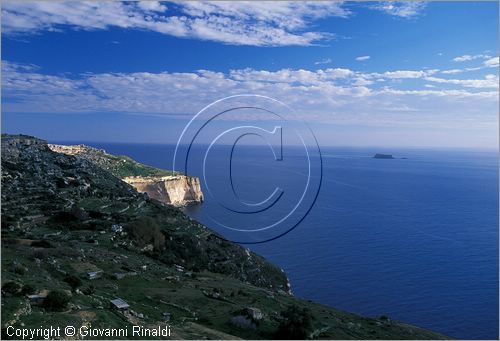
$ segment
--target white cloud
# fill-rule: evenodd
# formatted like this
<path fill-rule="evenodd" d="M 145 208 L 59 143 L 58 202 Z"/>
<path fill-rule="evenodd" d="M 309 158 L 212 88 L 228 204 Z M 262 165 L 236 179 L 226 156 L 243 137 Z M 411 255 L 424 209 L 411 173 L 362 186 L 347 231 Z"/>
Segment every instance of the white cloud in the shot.
<path fill-rule="evenodd" d="M 317 65 L 328 64 L 332 63 L 332 59 L 330 58 L 326 58 L 319 61 L 317 61 L 313 64 Z"/>
<path fill-rule="evenodd" d="M 484 65 L 488 67 L 498 67 L 499 65 L 499 56 L 492 58 L 484 61 Z"/>
<path fill-rule="evenodd" d="M 497 75 L 490 74 L 486 75 L 484 79 L 448 79 L 433 77 L 426 77 L 425 80 L 438 83 L 444 83 L 458 85 L 471 88 L 487 88 L 498 89 L 499 85 L 499 79 Z"/>
<path fill-rule="evenodd" d="M 439 88 L 430 86 L 431 87 L 426 87 L 433 90 L 406 90 L 396 89 L 388 87 L 384 87 L 379 93 L 403 95 L 407 96 L 412 95 L 422 97 L 427 97 L 432 96 L 446 98 L 451 101 L 459 101 L 463 102 L 467 99 L 494 99 L 498 102 L 498 91 L 485 91 L 473 92 L 463 89 L 439 89 Z M 461 108 L 455 108 L 455 110 L 459 110 Z"/>
<path fill-rule="evenodd" d="M 412 18 L 420 15 L 425 8 L 426 7 L 426 3 L 422 1 L 403 1 L 399 2 L 395 1 L 385 1 L 387 2 L 382 2 L 373 7 L 388 14 L 394 16 L 404 18 Z"/>
<path fill-rule="evenodd" d="M 473 56 L 465 55 L 460 57 L 454 58 L 460 61 L 472 60 L 477 59 L 484 59 L 482 65 L 460 69 L 456 69 L 444 70 L 440 72 L 443 74 L 457 74 L 465 72 L 475 71 L 480 70 L 491 67 L 498 68 L 499 64 L 499 57 L 495 57 L 491 58 L 491 56 L 485 55 L 477 55 Z"/>
<path fill-rule="evenodd" d="M 163 12 L 167 10 L 167 6 L 158 1 L 139 1 L 137 4 L 140 8 L 146 11 L 161 12 Z"/>
<path fill-rule="evenodd" d="M 421 78 L 433 73 L 433 71 L 412 71 L 404 70 L 402 71 L 388 71 L 383 73 L 382 75 L 387 78 L 397 79 L 406 78 Z"/>
<path fill-rule="evenodd" d="M 64 27 L 69 27 L 73 29 L 98 30 L 114 27 L 149 30 L 176 37 L 215 41 L 227 44 L 262 46 L 311 45 L 334 38 L 334 34 L 328 32 L 308 31 L 311 21 L 327 17 L 346 17 L 351 13 L 343 7 L 341 2 L 265 2 L 225 1 L 205 2 L 191 1 L 170 3 L 145 1 L 138 2 L 98 1 L 3 1 L 2 6 L 2 30 L 4 34 L 31 34 L 46 30 L 58 30 Z"/>
<path fill-rule="evenodd" d="M 345 79 L 356 74 L 355 72 L 349 69 L 341 68 L 328 68 L 323 70 L 311 71 L 299 69 L 300 70 L 283 69 L 276 71 L 255 70 L 251 69 L 233 70 L 230 73 L 230 77 L 238 81 L 253 82 L 276 83 L 287 83 L 314 84 L 318 85 L 327 83 L 337 79 Z"/>
<path fill-rule="evenodd" d="M 381 73 L 374 73 L 358 74 L 358 76 L 361 76 L 367 79 L 372 80 L 378 82 L 386 82 L 387 80 L 391 80 L 395 82 L 400 82 L 405 79 L 422 79 L 432 75 L 440 71 L 437 69 L 425 69 L 423 70 L 400 70 L 388 71 Z"/>
<path fill-rule="evenodd" d="M 4 112 L 44 112 L 51 113 L 98 112 L 103 114 L 111 112 L 168 115 L 179 117 L 189 117 L 211 102 L 226 96 L 251 93 L 270 96 L 283 101 L 292 107 L 300 119 L 321 122 L 376 124 L 437 124 L 441 122 L 465 122 L 470 125 L 470 120 L 486 115 L 492 120 L 498 116 L 498 88 L 492 84 L 498 82 L 498 77 L 493 75 L 477 80 L 448 80 L 429 76 L 421 77 L 427 71 L 390 71 L 379 74 L 368 74 L 344 68 L 328 68 L 314 71 L 285 69 L 275 71 L 246 69 L 235 70 L 225 73 L 203 70 L 192 72 L 162 72 L 106 73 L 75 75 L 46 75 L 34 66 L 2 62 L 2 103 Z M 396 75 L 403 83 L 406 77 L 420 77 L 420 82 L 432 82 L 435 87 L 423 90 L 409 90 L 407 85 L 400 89 L 380 85 L 379 79 L 392 80 Z M 448 85 L 464 87 L 462 89 L 446 89 Z M 240 117 L 247 120 L 252 117 Z"/>
<path fill-rule="evenodd" d="M 365 56 L 360 56 L 355 58 L 356 61 L 365 61 L 370 59 L 371 57 L 367 55 Z"/>
<path fill-rule="evenodd" d="M 183 4 L 183 11 L 190 16 L 197 17 L 222 16 L 247 20 L 251 20 L 261 22 L 273 23 L 279 27 L 287 27 L 293 29 L 302 28 L 306 27 L 307 20 L 312 19 L 316 19 L 331 16 L 346 17 L 351 13 L 342 7 L 340 2 L 308 2 L 286 1 L 281 2 L 265 1 L 214 1 L 210 2 L 196 1 L 191 1 Z"/>
<path fill-rule="evenodd" d="M 456 74 L 464 72 L 464 70 L 458 69 L 451 69 L 449 70 L 445 70 L 441 71 L 441 73 L 446 74 Z"/>
<path fill-rule="evenodd" d="M 486 59 L 491 58 L 491 56 L 483 54 L 470 55 L 466 54 L 465 55 L 459 56 L 452 59 L 452 61 L 457 62 L 461 62 L 470 61 L 478 59 Z"/>
<path fill-rule="evenodd" d="M 451 60 L 457 62 L 469 61 L 473 59 L 473 56 L 469 55 L 464 55 L 462 56 L 456 57 Z"/>

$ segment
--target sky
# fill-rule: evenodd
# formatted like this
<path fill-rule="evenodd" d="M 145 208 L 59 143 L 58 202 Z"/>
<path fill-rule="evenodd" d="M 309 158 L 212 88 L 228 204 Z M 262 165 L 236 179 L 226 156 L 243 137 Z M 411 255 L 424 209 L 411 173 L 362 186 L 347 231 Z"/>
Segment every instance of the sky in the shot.
<path fill-rule="evenodd" d="M 498 148 L 499 82 L 498 32 L 499 18 L 498 2 L 197 2 L 37 1 L 2 1 L 2 132 L 31 134 L 53 141 L 77 141 L 155 143 L 175 143 L 187 122 L 204 107 L 221 98 L 241 94 L 254 94 L 272 97 L 288 105 L 294 112 L 292 119 L 307 122 L 321 145 L 405 147 L 409 146 L 440 147 Z M 217 123 L 225 127 L 237 122 L 257 122 L 263 118 L 243 113 Z"/>

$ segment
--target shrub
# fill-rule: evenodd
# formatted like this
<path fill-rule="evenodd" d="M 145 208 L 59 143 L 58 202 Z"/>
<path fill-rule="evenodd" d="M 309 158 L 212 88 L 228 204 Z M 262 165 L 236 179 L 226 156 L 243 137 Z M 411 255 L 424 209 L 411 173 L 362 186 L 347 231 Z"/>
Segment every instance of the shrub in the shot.
<path fill-rule="evenodd" d="M 67 306 L 70 300 L 70 295 L 65 292 L 66 291 L 60 290 L 52 290 L 47 296 L 44 301 L 43 305 L 45 309 L 53 311 L 60 311 L 64 310 Z"/>
<path fill-rule="evenodd" d="M 279 325 L 278 329 L 276 333 L 276 338 L 281 339 L 306 339 L 311 332 L 313 328 L 312 323 L 313 318 L 311 313 L 309 309 L 305 308 L 300 309 L 298 306 L 293 305 L 288 307 L 287 309 L 281 312 L 282 319 Z"/>
<path fill-rule="evenodd" d="M 27 268 L 23 266 L 20 264 L 15 264 L 13 268 L 13 272 L 19 275 L 23 275 L 27 272 Z"/>
<path fill-rule="evenodd" d="M 246 292 L 241 289 L 238 289 L 237 294 L 238 295 L 247 297 L 251 295 L 250 294 Z"/>
<path fill-rule="evenodd" d="M 36 291 L 35 287 L 29 284 L 25 284 L 22 288 L 21 293 L 24 295 L 31 295 L 35 293 Z"/>
<path fill-rule="evenodd" d="M 83 209 L 79 207 L 75 206 L 73 206 L 70 213 L 74 216 L 73 217 L 80 221 L 84 221 L 89 219 L 90 217 L 88 213 Z"/>
<path fill-rule="evenodd" d="M 39 240 L 37 241 L 33 241 L 31 244 L 32 247 L 48 248 L 52 248 L 53 246 L 49 241 L 45 240 Z"/>
<path fill-rule="evenodd" d="M 207 325 L 211 325 L 213 324 L 210 319 L 206 316 L 204 315 L 200 315 L 202 316 L 198 317 L 198 323 Z"/>
<path fill-rule="evenodd" d="M 88 287 L 83 290 L 83 293 L 86 295 L 93 295 L 95 293 L 95 289 L 94 285 L 90 284 Z"/>
<path fill-rule="evenodd" d="M 231 318 L 230 323 L 233 326 L 240 329 L 249 330 L 255 330 L 256 328 L 256 324 L 249 318 L 245 316 L 241 315 L 238 315 Z"/>
<path fill-rule="evenodd" d="M 125 228 L 133 240 L 135 240 L 139 247 L 143 247 L 149 244 L 153 244 L 155 250 L 162 250 L 165 246 L 165 237 L 155 220 L 149 217 L 142 217 L 129 224 L 125 226 Z"/>
<path fill-rule="evenodd" d="M 58 223 L 63 224 L 72 223 L 78 221 L 78 220 L 74 215 L 69 212 L 63 211 L 59 211 L 52 216 L 51 219 L 54 223 Z"/>
<path fill-rule="evenodd" d="M 75 291 L 78 287 L 82 285 L 82 282 L 80 278 L 76 276 L 72 275 L 69 275 L 64 278 L 64 282 L 68 283 L 73 291 Z"/>
<path fill-rule="evenodd" d="M 10 281 L 11 282 L 6 282 L 2 287 L 2 292 L 6 293 L 13 294 L 13 295 L 18 294 L 21 289 L 21 285 L 19 283 Z"/>
<path fill-rule="evenodd" d="M 101 212 L 97 211 L 89 210 L 88 213 L 90 217 L 90 218 L 97 219 L 101 219 L 105 217 L 105 214 Z"/>

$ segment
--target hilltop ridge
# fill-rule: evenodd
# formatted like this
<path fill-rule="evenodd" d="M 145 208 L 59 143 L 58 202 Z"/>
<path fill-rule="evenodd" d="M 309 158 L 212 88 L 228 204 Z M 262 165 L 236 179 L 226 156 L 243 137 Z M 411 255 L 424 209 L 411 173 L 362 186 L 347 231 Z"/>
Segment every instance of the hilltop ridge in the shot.
<path fill-rule="evenodd" d="M 52 151 L 69 155 L 88 161 L 111 173 L 136 188 L 139 192 L 148 194 L 148 196 L 165 204 L 169 204 L 177 206 L 184 206 L 190 204 L 202 203 L 204 199 L 199 179 L 196 177 L 184 175 L 182 173 L 158 168 L 142 164 L 126 156 L 118 156 L 110 154 L 103 150 L 84 145 L 65 145 L 47 144 Z"/>
<path fill-rule="evenodd" d="M 118 156 L 107 153 L 104 149 L 100 149 L 81 144 L 79 145 L 71 145 L 49 144 L 47 145 L 52 151 L 74 156 L 88 161 L 93 163 L 110 172 L 118 178 L 122 178 L 134 176 L 164 176 L 183 175 L 180 173 L 162 169 L 142 164 L 127 156 Z"/>

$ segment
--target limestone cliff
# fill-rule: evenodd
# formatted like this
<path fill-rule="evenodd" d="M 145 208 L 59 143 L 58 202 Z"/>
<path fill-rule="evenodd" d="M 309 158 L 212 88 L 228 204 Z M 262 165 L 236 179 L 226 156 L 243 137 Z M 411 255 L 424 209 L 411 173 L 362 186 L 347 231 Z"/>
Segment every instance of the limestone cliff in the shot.
<path fill-rule="evenodd" d="M 186 176 L 179 173 L 161 169 L 142 164 L 126 156 L 120 156 L 112 155 L 101 149 L 98 149 L 84 145 L 61 145 L 49 144 L 49 148 L 55 152 L 73 156 L 90 162 L 109 172 L 136 188 L 138 192 L 145 193 L 150 197 L 163 203 L 178 206 L 182 206 L 195 203 L 199 203 L 203 201 L 203 194 L 201 190 L 200 182 L 197 177 Z"/>
<path fill-rule="evenodd" d="M 128 177 L 121 179 L 124 181 L 133 186 L 139 192 L 147 193 L 149 197 L 157 200 L 163 203 L 170 204 L 177 206 L 181 206 L 193 203 L 198 203 L 203 201 L 203 195 L 200 184 L 199 178 L 180 175 L 178 176 L 150 177 Z"/>

